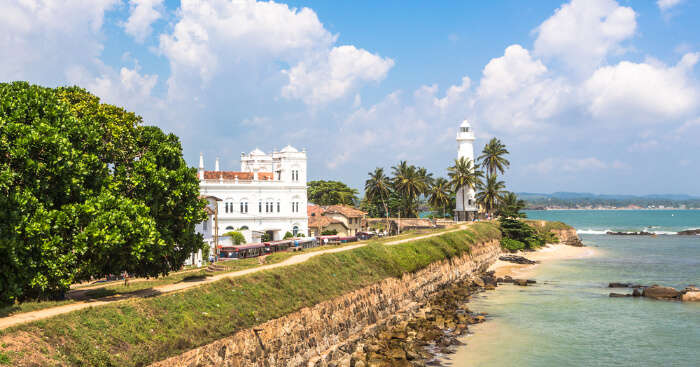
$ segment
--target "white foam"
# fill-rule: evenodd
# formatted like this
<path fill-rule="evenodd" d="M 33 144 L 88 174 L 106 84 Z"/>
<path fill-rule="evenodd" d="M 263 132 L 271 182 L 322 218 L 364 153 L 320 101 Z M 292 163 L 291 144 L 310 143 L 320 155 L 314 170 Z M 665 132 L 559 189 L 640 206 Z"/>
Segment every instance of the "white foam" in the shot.
<path fill-rule="evenodd" d="M 584 229 L 577 229 L 577 233 L 580 234 L 605 234 L 611 230 L 602 230 Z"/>

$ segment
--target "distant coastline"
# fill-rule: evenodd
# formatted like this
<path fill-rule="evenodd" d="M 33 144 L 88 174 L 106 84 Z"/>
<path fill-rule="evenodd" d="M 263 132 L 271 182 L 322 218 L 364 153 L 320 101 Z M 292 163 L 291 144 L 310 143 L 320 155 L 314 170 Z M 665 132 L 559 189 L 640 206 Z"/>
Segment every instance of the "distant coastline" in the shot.
<path fill-rule="evenodd" d="M 696 210 L 697 212 L 700 208 L 640 208 L 618 207 L 606 208 L 602 207 L 590 208 L 572 208 L 550 207 L 530 207 L 523 210 L 532 211 L 539 211 L 562 210 L 572 210 L 580 211 L 587 210 L 610 211 L 618 210 L 637 211 L 670 211 L 687 210 L 691 211 Z"/>

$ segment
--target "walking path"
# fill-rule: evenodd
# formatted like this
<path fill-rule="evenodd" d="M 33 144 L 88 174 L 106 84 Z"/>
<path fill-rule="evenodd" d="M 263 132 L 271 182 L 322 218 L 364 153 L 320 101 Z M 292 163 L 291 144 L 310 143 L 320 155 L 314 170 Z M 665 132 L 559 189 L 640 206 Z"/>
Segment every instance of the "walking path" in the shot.
<path fill-rule="evenodd" d="M 20 324 L 47 318 L 90 307 L 95 307 L 113 303 L 127 299 L 149 297 L 178 291 L 215 282 L 222 279 L 237 277 L 257 272 L 275 268 L 297 264 L 308 260 L 309 258 L 323 254 L 332 253 L 350 250 L 367 245 L 367 242 L 346 246 L 296 255 L 278 263 L 217 275 L 194 281 L 186 281 L 163 285 L 127 294 L 118 295 L 92 300 L 85 301 L 34 311 L 16 314 L 0 319 L 0 330 Z M 383 243 L 387 245 L 394 245 L 422 239 L 457 231 L 465 228 L 469 225 L 462 225 L 457 228 L 421 236 L 407 238 Z"/>

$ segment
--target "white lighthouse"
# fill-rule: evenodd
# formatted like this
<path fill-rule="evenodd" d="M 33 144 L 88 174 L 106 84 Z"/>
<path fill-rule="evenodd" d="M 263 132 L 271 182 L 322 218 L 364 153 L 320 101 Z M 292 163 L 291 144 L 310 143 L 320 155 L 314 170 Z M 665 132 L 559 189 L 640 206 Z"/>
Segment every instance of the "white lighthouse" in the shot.
<path fill-rule="evenodd" d="M 473 220 L 477 213 L 478 209 L 476 205 L 475 192 L 472 188 L 466 187 L 462 187 L 457 192 L 456 199 L 455 220 L 460 221 Z M 474 150 L 473 145 L 475 138 L 472 128 L 468 121 L 464 120 L 461 124 L 456 138 L 458 145 L 458 158 L 463 158 L 470 161 L 474 164 Z"/>

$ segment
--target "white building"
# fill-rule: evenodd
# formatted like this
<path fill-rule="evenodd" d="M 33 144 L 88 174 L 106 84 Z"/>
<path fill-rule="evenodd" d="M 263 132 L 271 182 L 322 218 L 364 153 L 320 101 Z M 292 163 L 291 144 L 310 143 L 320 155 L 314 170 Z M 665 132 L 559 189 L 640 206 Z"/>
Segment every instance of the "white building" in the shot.
<path fill-rule="evenodd" d="M 462 187 L 457 191 L 456 199 L 455 220 L 460 221 L 472 220 L 476 217 L 478 210 L 476 202 L 474 189 L 467 187 Z M 464 158 L 471 161 L 474 165 L 474 150 L 473 145 L 475 138 L 472 128 L 468 121 L 464 120 L 461 124 L 456 138 L 458 145 L 458 158 Z"/>
<path fill-rule="evenodd" d="M 210 206 L 217 214 L 218 229 L 204 226 L 217 226 L 211 218 L 200 225 L 201 233 L 217 236 L 219 245 L 230 245 L 230 238 L 221 236 L 230 231 L 240 231 L 245 237 L 248 243 L 260 242 L 263 235 L 267 234 L 274 240 L 282 239 L 286 232 L 306 235 L 308 231 L 307 204 L 307 158 L 305 150 L 300 152 L 290 145 L 281 150 L 268 155 L 257 148 L 248 154 L 241 153 L 241 171 L 221 171 L 218 157 L 213 171 L 205 171 L 204 166 L 204 159 L 201 154 L 198 172 L 200 183 L 200 194 L 208 199 Z"/>

